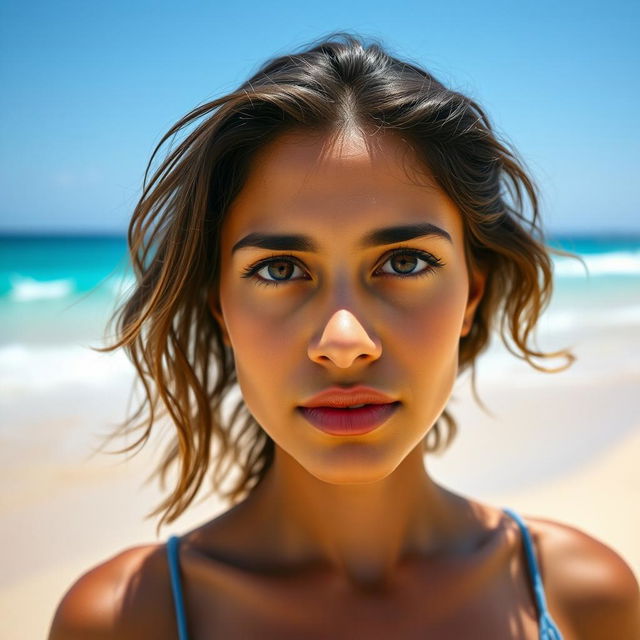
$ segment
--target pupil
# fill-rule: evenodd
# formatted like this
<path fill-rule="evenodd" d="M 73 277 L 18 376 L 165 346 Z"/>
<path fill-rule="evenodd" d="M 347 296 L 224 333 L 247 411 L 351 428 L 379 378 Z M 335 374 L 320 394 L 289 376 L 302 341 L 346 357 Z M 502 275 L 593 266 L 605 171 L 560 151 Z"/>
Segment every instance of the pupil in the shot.
<path fill-rule="evenodd" d="M 400 258 L 395 257 L 394 259 L 399 263 L 406 265 L 409 264 L 409 268 L 405 271 L 400 269 L 401 272 L 410 272 L 415 266 L 416 257 L 410 257 L 404 256 Z"/>
<path fill-rule="evenodd" d="M 286 273 L 289 268 L 293 268 L 293 265 L 287 262 L 281 261 L 283 262 L 274 262 L 268 265 L 268 271 L 271 276 L 277 279 L 287 279 L 279 277 L 285 275 L 291 275 Z M 277 267 L 276 265 L 281 265 Z"/>

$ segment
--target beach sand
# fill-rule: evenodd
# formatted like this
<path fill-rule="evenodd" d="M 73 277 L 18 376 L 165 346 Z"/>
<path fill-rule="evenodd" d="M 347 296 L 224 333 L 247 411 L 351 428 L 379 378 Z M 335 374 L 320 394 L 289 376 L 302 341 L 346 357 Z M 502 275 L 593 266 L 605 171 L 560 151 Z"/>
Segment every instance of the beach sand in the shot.
<path fill-rule="evenodd" d="M 451 407 L 460 429 L 449 451 L 442 456 L 428 456 L 425 464 L 434 478 L 452 490 L 498 506 L 508 506 L 526 515 L 555 519 L 578 528 L 611 546 L 640 575 L 640 514 L 636 505 L 640 484 L 639 357 L 628 349 L 637 335 L 636 326 L 591 336 L 578 347 L 579 359 L 571 370 L 560 374 L 537 373 L 520 362 L 488 357 L 488 366 L 479 370 L 479 393 L 496 417 L 486 416 L 471 398 L 468 375 L 458 382 Z M 13 640 L 45 638 L 55 609 L 65 591 L 82 573 L 125 548 L 155 541 L 155 520 L 143 520 L 164 494 L 157 486 L 142 484 L 159 458 L 159 445 L 147 447 L 130 460 L 104 454 L 85 460 L 96 433 L 121 414 L 112 408 L 123 406 L 130 383 L 125 377 L 115 386 L 41 390 L 35 399 L 32 392 L 5 408 L 13 430 L 1 429 L 3 480 L 0 509 L 3 524 L 0 533 L 3 571 L 0 580 L 0 613 L 2 636 Z M 225 506 L 209 497 L 160 532 L 160 541 L 189 529 L 219 514 Z"/>

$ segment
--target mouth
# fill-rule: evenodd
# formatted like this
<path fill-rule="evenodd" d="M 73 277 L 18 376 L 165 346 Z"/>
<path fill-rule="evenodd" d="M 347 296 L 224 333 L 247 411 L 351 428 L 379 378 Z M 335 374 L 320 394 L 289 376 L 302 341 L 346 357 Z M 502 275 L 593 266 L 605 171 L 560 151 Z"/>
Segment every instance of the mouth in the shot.
<path fill-rule="evenodd" d="M 297 409 L 307 421 L 320 430 L 331 435 L 362 435 L 370 432 L 382 425 L 396 412 L 401 403 L 400 401 L 390 403 L 368 404 L 357 407 L 297 407 Z"/>

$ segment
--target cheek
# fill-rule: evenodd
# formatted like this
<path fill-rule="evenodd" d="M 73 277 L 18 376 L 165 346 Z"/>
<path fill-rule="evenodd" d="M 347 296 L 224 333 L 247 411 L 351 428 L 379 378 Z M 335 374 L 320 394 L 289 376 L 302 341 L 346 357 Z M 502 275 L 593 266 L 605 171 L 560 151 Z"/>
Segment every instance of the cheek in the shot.
<path fill-rule="evenodd" d="M 436 289 L 431 290 L 427 299 L 418 306 L 414 305 L 399 318 L 397 323 L 399 339 L 395 341 L 394 351 L 397 357 L 400 371 L 410 372 L 408 381 L 411 386 L 416 406 L 429 405 L 428 411 L 438 413 L 443 408 L 450 394 L 457 375 L 458 365 L 458 349 L 466 299 L 466 288 L 464 282 L 443 280 Z"/>
<path fill-rule="evenodd" d="M 420 301 L 405 308 L 399 321 L 402 326 L 402 332 L 406 337 L 404 342 L 418 353 L 444 354 L 457 346 L 464 315 L 466 287 L 464 281 L 458 278 L 442 278 Z"/>
<path fill-rule="evenodd" d="M 231 338 L 237 361 L 251 365 L 255 364 L 273 368 L 273 363 L 282 358 L 286 358 L 287 345 L 291 345 L 291 327 L 286 324 L 291 321 L 291 316 L 284 315 L 278 305 L 271 303 L 273 312 L 269 312 L 270 306 L 256 298 L 238 296 L 237 300 L 233 302 L 227 315 Z"/>
<path fill-rule="evenodd" d="M 284 318 L 266 313 L 265 305 L 248 296 L 230 294 L 223 301 L 223 309 L 233 349 L 238 382 L 244 398 L 255 417 L 261 422 L 266 419 L 272 405 L 282 402 L 283 393 L 287 388 L 288 364 L 288 355 L 291 348 L 290 332 L 284 324 Z"/>
<path fill-rule="evenodd" d="M 222 309 L 226 324 L 233 348 L 237 365 L 254 362 L 259 363 L 266 357 L 279 348 L 284 341 L 284 334 L 279 325 L 279 319 L 269 313 L 269 307 L 259 295 L 255 295 L 249 287 L 233 285 L 225 280 L 221 288 L 220 296 Z"/>

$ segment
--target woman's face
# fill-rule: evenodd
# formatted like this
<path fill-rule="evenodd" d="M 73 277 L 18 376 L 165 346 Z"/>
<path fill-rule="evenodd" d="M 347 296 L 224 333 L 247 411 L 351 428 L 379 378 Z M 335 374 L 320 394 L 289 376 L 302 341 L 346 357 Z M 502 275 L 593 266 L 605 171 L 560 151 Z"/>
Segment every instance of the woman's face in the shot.
<path fill-rule="evenodd" d="M 420 443 L 445 407 L 457 375 L 459 339 L 468 332 L 485 281 L 480 273 L 468 275 L 463 248 L 463 228 L 460 214 L 451 200 L 422 172 L 419 185 L 414 180 L 423 167 L 399 136 L 388 134 L 369 139 L 370 149 L 360 134 L 346 134 L 338 140 L 292 131 L 278 138 L 255 155 L 249 178 L 227 213 L 221 235 L 220 312 L 213 293 L 209 296 L 211 309 L 226 333 L 233 351 L 240 389 L 251 413 L 277 445 L 310 473 L 329 483 L 365 483 L 385 478 Z M 359 384 L 375 387 L 402 403 L 384 424 L 366 435 L 338 436 L 326 434 L 310 424 L 296 408 L 307 398 L 333 385 L 348 386 Z M 306 242 L 279 241 L 275 249 L 247 245 L 233 251 L 235 245 L 251 234 L 301 238 Z M 373 231 L 428 224 L 438 227 L 432 235 L 409 232 L 404 238 L 380 233 L 367 243 Z"/>

